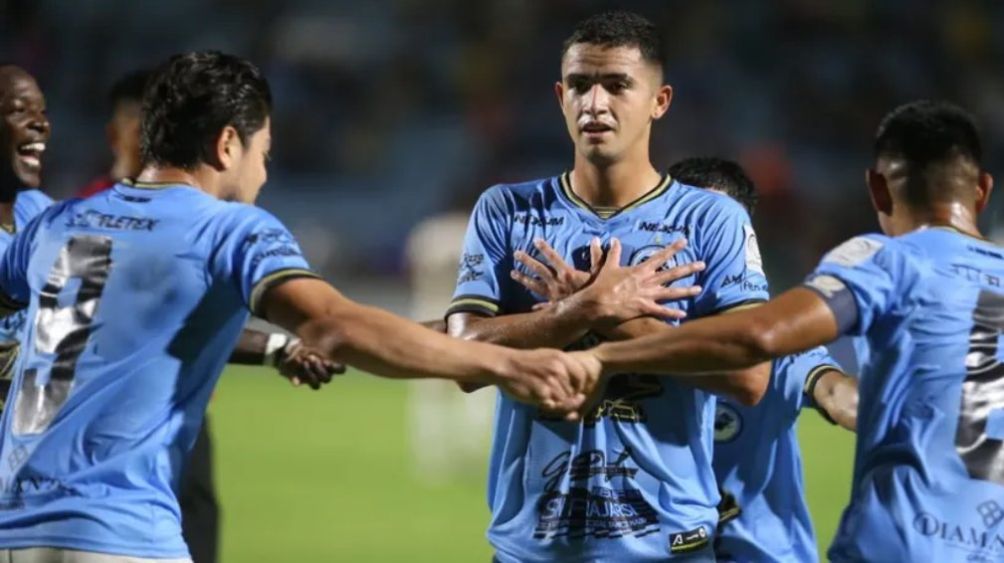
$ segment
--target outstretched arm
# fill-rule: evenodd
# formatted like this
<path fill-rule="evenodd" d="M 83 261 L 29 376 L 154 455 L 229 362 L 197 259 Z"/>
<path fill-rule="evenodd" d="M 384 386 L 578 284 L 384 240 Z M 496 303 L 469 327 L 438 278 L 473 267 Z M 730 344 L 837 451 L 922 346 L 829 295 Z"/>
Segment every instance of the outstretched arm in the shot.
<path fill-rule="evenodd" d="M 604 373 L 632 372 L 704 374 L 749 367 L 776 357 L 801 351 L 830 342 L 839 335 L 837 322 L 832 311 L 823 299 L 811 290 L 800 287 L 788 291 L 763 305 L 729 314 L 693 321 L 673 330 L 627 341 L 603 344 L 590 351 L 602 363 Z"/>
<path fill-rule="evenodd" d="M 378 309 L 358 304 L 346 298 L 326 282 L 313 278 L 296 278 L 268 289 L 262 298 L 260 309 L 268 320 L 298 335 L 308 344 L 326 354 L 330 359 L 352 365 L 374 374 L 392 378 L 438 377 L 463 382 L 498 385 L 516 399 L 536 404 L 547 410 L 568 411 L 580 405 L 595 379 L 580 363 L 560 352 L 544 350 L 522 352 L 480 343 L 459 341 Z"/>

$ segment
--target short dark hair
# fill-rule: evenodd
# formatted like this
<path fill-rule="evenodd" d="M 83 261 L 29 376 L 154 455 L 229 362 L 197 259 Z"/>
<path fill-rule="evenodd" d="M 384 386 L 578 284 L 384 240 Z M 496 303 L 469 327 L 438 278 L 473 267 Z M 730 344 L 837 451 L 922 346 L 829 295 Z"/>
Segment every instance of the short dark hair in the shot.
<path fill-rule="evenodd" d="M 678 161 L 669 168 L 669 174 L 675 179 L 685 184 L 701 187 L 715 189 L 723 192 L 740 203 L 752 217 L 759 198 L 754 184 L 741 166 L 737 162 L 715 157 L 693 157 Z"/>
<path fill-rule="evenodd" d="M 148 163 L 192 169 L 201 163 L 209 163 L 214 159 L 213 145 L 222 129 L 228 125 L 235 128 L 242 143 L 247 143 L 250 136 L 263 127 L 271 111 L 271 94 L 267 81 L 256 66 L 243 58 L 214 51 L 183 53 L 173 56 L 156 71 L 145 91 L 142 108 L 141 149 L 143 160 Z"/>
<path fill-rule="evenodd" d="M 114 111 L 120 103 L 131 102 L 142 103 L 145 88 L 150 79 L 152 73 L 149 70 L 143 69 L 129 72 L 121 77 L 113 83 L 107 95 L 107 98 L 110 109 Z"/>
<path fill-rule="evenodd" d="M 885 116 L 878 127 L 874 147 L 875 157 L 888 157 L 901 158 L 919 168 L 955 157 L 965 157 L 980 166 L 982 159 L 982 142 L 973 117 L 960 107 L 948 102 L 941 101 L 919 100 L 899 106 Z"/>
<path fill-rule="evenodd" d="M 656 65 L 661 69 L 664 67 L 665 59 L 662 42 L 656 25 L 646 18 L 636 13 L 618 10 L 605 12 L 590 17 L 578 23 L 572 34 L 564 43 L 562 51 L 562 58 L 573 45 L 583 43 L 609 47 L 637 47 L 644 60 Z"/>

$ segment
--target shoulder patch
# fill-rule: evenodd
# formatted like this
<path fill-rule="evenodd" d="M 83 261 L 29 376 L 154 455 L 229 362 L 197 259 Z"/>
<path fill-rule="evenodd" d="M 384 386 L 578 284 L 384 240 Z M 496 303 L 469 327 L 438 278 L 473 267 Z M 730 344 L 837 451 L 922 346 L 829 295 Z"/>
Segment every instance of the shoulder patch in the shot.
<path fill-rule="evenodd" d="M 865 237 L 855 237 L 843 243 L 832 250 L 824 256 L 823 261 L 832 263 L 847 267 L 857 266 L 870 258 L 874 255 L 884 246 L 883 242 L 873 239 Z"/>
<path fill-rule="evenodd" d="M 744 223 L 743 228 L 744 233 L 745 261 L 747 269 L 751 270 L 764 276 L 763 263 L 755 232 L 752 226 Z"/>

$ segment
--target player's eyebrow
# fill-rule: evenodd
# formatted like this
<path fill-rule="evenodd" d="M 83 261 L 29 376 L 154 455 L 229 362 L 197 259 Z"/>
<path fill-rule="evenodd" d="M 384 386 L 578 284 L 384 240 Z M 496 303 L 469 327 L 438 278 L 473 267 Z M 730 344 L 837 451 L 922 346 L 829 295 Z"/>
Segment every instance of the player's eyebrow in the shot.
<path fill-rule="evenodd" d="M 602 74 L 592 73 L 570 73 L 565 76 L 566 83 L 579 82 L 597 82 L 622 81 L 630 85 L 634 83 L 634 79 L 629 75 L 625 73 L 606 73 Z"/>

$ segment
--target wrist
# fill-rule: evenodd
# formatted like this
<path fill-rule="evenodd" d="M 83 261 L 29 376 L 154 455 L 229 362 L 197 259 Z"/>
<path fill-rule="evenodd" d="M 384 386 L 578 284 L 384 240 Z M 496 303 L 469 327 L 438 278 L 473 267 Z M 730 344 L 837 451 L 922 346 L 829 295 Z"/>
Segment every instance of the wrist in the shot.
<path fill-rule="evenodd" d="M 267 366 L 277 366 L 284 358 L 287 351 L 287 347 L 292 341 L 290 337 L 282 333 L 270 333 L 265 344 L 265 348 L 262 360 L 262 365 Z"/>
<path fill-rule="evenodd" d="M 601 300 L 597 298 L 596 291 L 589 286 L 568 297 L 557 302 L 553 313 L 574 324 L 586 330 L 593 329 L 602 330 L 608 327 L 609 316 L 605 312 L 605 308 Z"/>

